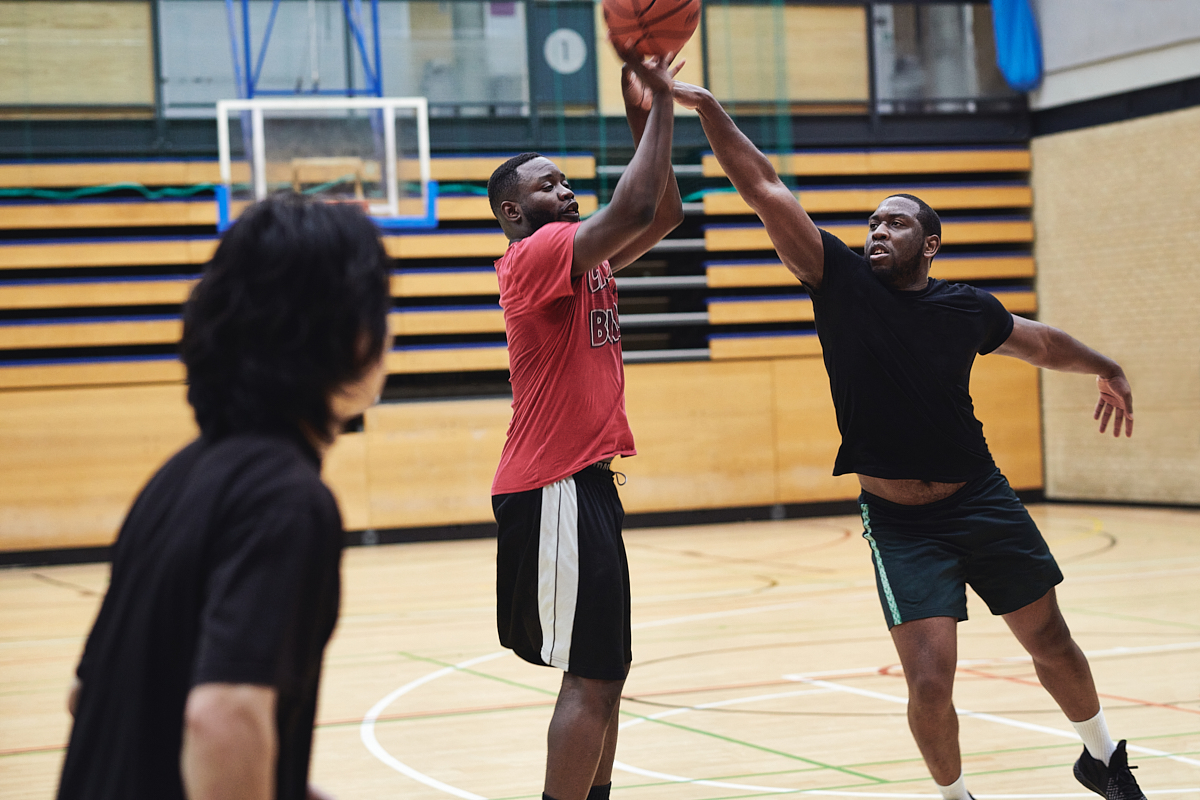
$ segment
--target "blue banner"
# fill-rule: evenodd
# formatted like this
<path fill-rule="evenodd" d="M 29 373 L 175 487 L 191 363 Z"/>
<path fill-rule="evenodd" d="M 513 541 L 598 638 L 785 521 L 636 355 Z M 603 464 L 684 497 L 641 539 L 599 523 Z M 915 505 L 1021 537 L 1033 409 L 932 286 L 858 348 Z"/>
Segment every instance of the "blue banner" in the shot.
<path fill-rule="evenodd" d="M 1028 0 L 992 0 L 991 4 L 993 17 L 998 67 L 1009 85 L 1015 90 L 1024 92 L 1037 88 L 1041 81 L 1043 70 L 1042 52 L 1039 31 Z"/>

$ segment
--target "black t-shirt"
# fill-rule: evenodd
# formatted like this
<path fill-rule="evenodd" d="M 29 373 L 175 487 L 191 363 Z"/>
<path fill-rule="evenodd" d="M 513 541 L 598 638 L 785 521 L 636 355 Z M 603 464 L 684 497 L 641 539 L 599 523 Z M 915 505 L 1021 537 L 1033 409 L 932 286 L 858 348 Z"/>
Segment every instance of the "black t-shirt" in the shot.
<path fill-rule="evenodd" d="M 184 707 L 191 687 L 205 683 L 246 683 L 273 687 L 279 692 L 276 717 L 278 737 L 277 798 L 305 797 L 322 653 L 338 617 L 343 529 L 334 497 L 320 479 L 318 457 L 305 442 L 263 435 L 233 435 L 214 442 L 198 439 L 174 456 L 150 481 L 133 504 L 114 547 L 111 582 L 77 670 L 82 684 L 58 797 L 94 800 L 168 800 L 184 798 L 180 768 Z"/>
<path fill-rule="evenodd" d="M 893 291 L 875 277 L 867 259 L 854 253 L 841 241 L 822 229 L 824 272 L 819 292 L 809 287 L 842 441 L 833 474 L 857 473 L 887 479 L 915 479 L 944 482 L 964 482 L 995 467 L 969 394 L 970 371 L 976 355 L 990 353 L 1006 341 L 1013 328 L 1013 317 L 991 293 L 965 285 L 933 279 L 920 291 Z"/>

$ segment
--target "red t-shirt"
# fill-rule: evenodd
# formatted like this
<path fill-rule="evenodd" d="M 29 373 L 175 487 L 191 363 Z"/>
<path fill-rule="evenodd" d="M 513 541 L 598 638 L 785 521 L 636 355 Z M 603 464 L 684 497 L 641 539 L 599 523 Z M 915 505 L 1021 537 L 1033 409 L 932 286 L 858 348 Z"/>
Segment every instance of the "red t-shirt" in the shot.
<path fill-rule="evenodd" d="M 579 278 L 571 279 L 574 237 L 578 223 L 555 222 L 544 225 L 529 237 L 510 244 L 505 254 L 495 262 L 508 342 L 513 414 L 492 489 L 493 495 L 524 491 L 550 485 L 602 459 L 636 453 L 625 411 L 623 366 L 615 282 L 607 260 Z"/>

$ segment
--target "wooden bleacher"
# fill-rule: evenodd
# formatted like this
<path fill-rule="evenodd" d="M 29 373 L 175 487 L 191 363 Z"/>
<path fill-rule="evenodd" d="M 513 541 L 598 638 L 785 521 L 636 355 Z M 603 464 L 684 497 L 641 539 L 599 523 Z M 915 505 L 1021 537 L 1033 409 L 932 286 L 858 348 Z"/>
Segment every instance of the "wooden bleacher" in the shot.
<path fill-rule="evenodd" d="M 172 353 L 180 333 L 179 308 L 217 244 L 215 203 L 204 193 L 190 198 L 14 199 L 0 202 L 0 400 L 16 443 L 0 460 L 0 476 L 11 486 L 4 499 L 37 523 L 0 532 L 0 549 L 107 542 L 131 494 L 163 457 L 194 433 L 183 397 L 184 367 Z M 644 455 L 631 462 L 637 485 L 626 493 L 628 507 L 646 511 L 766 502 L 805 502 L 852 497 L 850 482 L 827 475 L 836 435 L 808 296 L 773 251 L 763 229 L 708 155 L 701 160 L 705 188 L 673 243 L 619 276 L 627 353 L 635 353 L 643 330 L 657 345 L 673 330 L 687 330 L 694 363 L 631 363 L 627 371 L 629 414 Z M 1015 313 L 1036 312 L 1027 150 L 1020 148 L 811 151 L 774 157 L 819 225 L 858 249 L 866 239 L 865 217 L 885 195 L 903 192 L 922 196 L 943 214 L 945 250 L 934 262 L 934 277 L 980 283 Z M 508 245 L 492 218 L 481 185 L 504 155 L 433 159 L 433 178 L 456 186 L 438 199 L 439 230 L 386 235 L 385 246 L 396 262 L 390 285 L 396 303 L 388 321 L 397 341 L 387 356 L 387 371 L 435 383 L 468 373 L 497 373 L 509 367 L 493 261 Z M 477 522 L 489 513 L 484 494 L 472 487 L 489 479 L 508 418 L 507 399 L 445 400 L 383 405 L 367 413 L 362 431 L 342 437 L 325 469 L 352 528 Z M 976 373 L 982 397 L 977 404 L 1007 475 L 1023 488 L 1041 486 L 1035 371 L 1009 359 L 985 358 Z M 153 187 L 188 187 L 217 181 L 212 161 L 108 161 L 75 163 L 0 164 L 0 187 L 56 189 L 130 183 Z M 572 179 L 597 175 L 594 157 L 556 159 Z M 103 471 L 110 451 L 124 460 L 117 478 Z M 51 516 L 72 535 L 44 538 Z M 585 213 L 598 205 L 595 194 L 578 194 Z M 638 302 L 651 301 L 653 313 L 641 313 Z M 770 496 L 752 487 L 778 485 Z"/>

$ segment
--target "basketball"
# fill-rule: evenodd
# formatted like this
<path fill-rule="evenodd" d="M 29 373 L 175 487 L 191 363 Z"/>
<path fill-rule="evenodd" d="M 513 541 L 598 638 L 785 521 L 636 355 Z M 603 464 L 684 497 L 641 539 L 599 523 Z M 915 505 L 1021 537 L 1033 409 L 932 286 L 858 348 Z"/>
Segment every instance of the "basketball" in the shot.
<path fill-rule="evenodd" d="M 642 55 L 665 55 L 669 53 L 678 53 L 695 32 L 700 18 L 700 0 L 603 0 L 603 14 L 612 39 L 617 42 L 623 42 L 629 39 L 635 40 L 634 48 Z"/>

